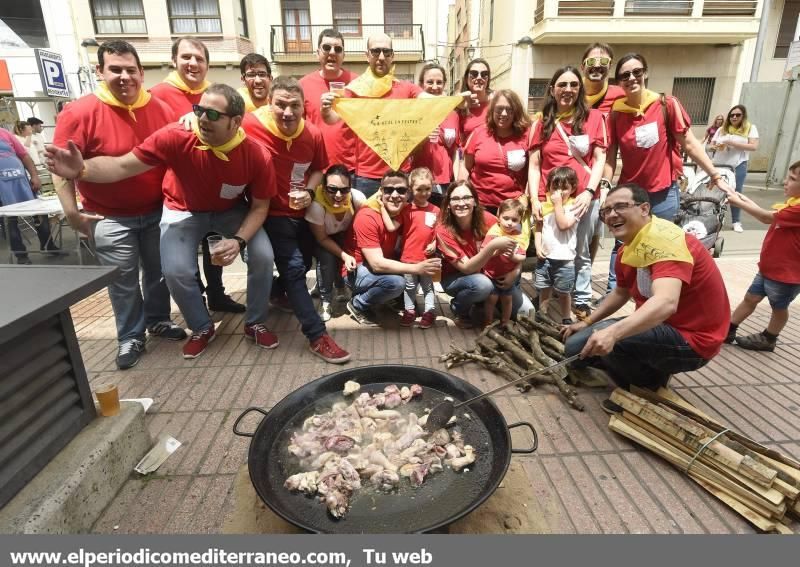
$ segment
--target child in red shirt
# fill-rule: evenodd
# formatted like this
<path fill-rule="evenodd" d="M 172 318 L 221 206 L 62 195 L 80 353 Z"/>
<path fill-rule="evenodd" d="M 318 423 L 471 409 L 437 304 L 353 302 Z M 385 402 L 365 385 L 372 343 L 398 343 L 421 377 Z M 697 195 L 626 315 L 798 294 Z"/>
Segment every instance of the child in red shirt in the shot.
<path fill-rule="evenodd" d="M 736 343 L 744 349 L 770 352 L 774 350 L 778 336 L 788 321 L 789 315 L 788 307 L 800 292 L 800 161 L 796 161 L 790 167 L 784 182 L 785 202 L 774 205 L 772 211 L 764 210 L 743 194 L 734 192 L 729 193 L 729 202 L 750 214 L 763 223 L 770 225 L 762 246 L 758 272 L 744 298 L 733 312 L 726 343 Z M 772 311 L 769 323 L 764 331 L 743 337 L 736 337 L 737 327 L 755 311 L 755 307 L 767 296 Z"/>
<path fill-rule="evenodd" d="M 402 245 L 401 262 L 408 263 L 417 263 L 425 260 L 433 255 L 436 249 L 435 236 L 435 229 L 439 208 L 428 202 L 435 182 L 431 171 L 427 168 L 416 168 L 409 174 L 409 187 L 412 192 L 412 204 L 403 211 L 402 233 L 403 241 Z M 435 321 L 435 296 L 432 276 L 405 274 L 406 285 L 404 295 L 404 311 L 400 324 L 407 327 L 413 326 L 416 320 L 415 300 L 418 286 L 422 287 L 424 298 L 424 310 L 418 326 L 423 329 L 431 328 Z"/>
<path fill-rule="evenodd" d="M 519 274 L 513 286 L 507 287 L 499 287 L 497 280 L 502 277 L 517 270 L 526 257 L 527 245 L 522 246 L 521 239 L 528 237 L 522 234 L 523 230 L 522 223 L 526 207 L 519 199 L 506 199 L 499 204 L 497 217 L 498 223 L 490 229 L 483 241 L 482 247 L 498 236 L 506 236 L 520 242 L 515 252 L 511 255 L 503 254 L 495 254 L 484 266 L 482 272 L 494 282 L 494 290 L 487 298 L 484 304 L 485 308 L 484 321 L 487 326 L 493 321 L 496 304 L 499 302 L 501 310 L 501 323 L 506 324 L 510 321 L 512 306 L 513 293 L 519 285 Z"/>

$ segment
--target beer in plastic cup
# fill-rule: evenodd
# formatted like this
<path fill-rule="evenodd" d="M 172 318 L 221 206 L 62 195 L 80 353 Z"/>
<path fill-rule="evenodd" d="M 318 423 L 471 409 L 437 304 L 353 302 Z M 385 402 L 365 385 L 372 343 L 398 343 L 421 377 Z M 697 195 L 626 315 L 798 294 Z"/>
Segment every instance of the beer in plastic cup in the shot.
<path fill-rule="evenodd" d="M 102 384 L 95 389 L 95 394 L 99 403 L 101 415 L 106 417 L 118 415 L 120 408 L 119 395 L 117 386 L 112 384 Z"/>
<path fill-rule="evenodd" d="M 224 237 L 220 235 L 209 235 L 207 238 L 212 264 L 217 265 L 222 265 L 222 263 L 216 260 L 216 250 L 218 250 L 221 244 Z"/>
<path fill-rule="evenodd" d="M 344 96 L 345 82 L 333 82 L 333 81 L 329 83 L 329 88 L 330 92 L 334 93 L 340 96 Z"/>
<path fill-rule="evenodd" d="M 293 209 L 299 210 L 304 208 L 298 203 L 302 199 L 309 193 L 304 190 L 293 190 L 288 193 L 289 199 L 289 207 Z"/>

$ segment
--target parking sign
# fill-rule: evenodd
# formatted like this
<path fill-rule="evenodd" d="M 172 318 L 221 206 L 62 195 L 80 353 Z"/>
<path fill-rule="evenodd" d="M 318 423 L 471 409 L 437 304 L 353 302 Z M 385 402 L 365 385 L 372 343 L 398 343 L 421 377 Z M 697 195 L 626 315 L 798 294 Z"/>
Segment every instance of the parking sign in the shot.
<path fill-rule="evenodd" d="M 69 98 L 70 95 L 63 64 L 62 58 L 60 54 L 52 51 L 40 49 L 34 49 L 40 76 L 43 88 L 47 96 Z"/>

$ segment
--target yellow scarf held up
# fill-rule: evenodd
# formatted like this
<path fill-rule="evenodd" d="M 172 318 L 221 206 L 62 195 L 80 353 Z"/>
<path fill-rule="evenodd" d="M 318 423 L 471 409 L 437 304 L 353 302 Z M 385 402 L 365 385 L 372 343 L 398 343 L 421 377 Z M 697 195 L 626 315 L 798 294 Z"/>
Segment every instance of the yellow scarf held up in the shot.
<path fill-rule="evenodd" d="M 615 101 L 612 107 L 613 111 L 633 114 L 637 116 L 643 116 L 648 107 L 660 99 L 660 95 L 659 94 L 646 88 L 642 95 L 641 105 L 636 107 L 628 105 L 627 98 L 620 98 Z"/>
<path fill-rule="evenodd" d="M 244 100 L 245 104 L 245 112 L 253 112 L 257 109 L 263 107 L 268 107 L 269 105 L 267 101 L 260 105 L 256 105 L 252 99 L 252 98 L 247 87 L 241 87 L 237 89 L 237 90 Z"/>
<path fill-rule="evenodd" d="M 351 193 L 347 194 L 343 203 L 341 206 L 337 206 L 328 202 L 325 196 L 325 190 L 323 186 L 318 186 L 315 191 L 314 201 L 320 204 L 324 208 L 326 212 L 333 214 L 342 214 L 348 212 L 354 212 L 352 202 Z"/>
<path fill-rule="evenodd" d="M 693 265 L 694 261 L 685 240 L 686 234 L 681 227 L 657 217 L 652 217 L 651 221 L 641 229 L 631 243 L 624 246 L 623 254 L 621 260 L 623 264 L 636 268 L 643 268 L 659 262 L 670 261 L 686 262 Z"/>
<path fill-rule="evenodd" d="M 270 107 L 264 106 L 253 111 L 253 114 L 269 132 L 278 138 L 285 141 L 287 151 L 291 149 L 293 141 L 304 132 L 305 122 L 303 118 L 300 119 L 298 127 L 294 134 L 287 136 L 281 132 L 276 123 Z"/>
<path fill-rule="evenodd" d="M 194 95 L 203 93 L 212 84 L 205 79 L 199 88 L 195 89 L 190 88 L 183 80 L 177 72 L 174 70 L 167 75 L 163 82 L 167 83 L 177 88 L 183 92 Z"/>
<path fill-rule="evenodd" d="M 193 121 L 193 132 L 202 145 L 193 146 L 197 149 L 204 151 L 210 151 L 219 159 L 226 162 L 230 161 L 227 155 L 229 153 L 241 144 L 246 138 L 246 134 L 242 128 L 240 127 L 232 139 L 222 145 L 216 146 L 212 146 L 203 140 L 201 136 L 196 117 Z"/>
<path fill-rule="evenodd" d="M 553 213 L 555 209 L 553 204 L 551 200 L 551 194 L 549 191 L 546 196 L 546 200 L 541 204 L 543 217 Z M 574 198 L 570 197 L 565 201 L 562 200 L 562 204 L 564 209 L 565 210 L 574 203 Z"/>
<path fill-rule="evenodd" d="M 348 84 L 346 88 L 360 97 L 373 98 L 380 98 L 391 90 L 394 79 L 395 67 L 393 66 L 389 72 L 382 77 L 376 76 L 370 67 L 362 74 Z"/>
<path fill-rule="evenodd" d="M 106 82 L 100 82 L 97 89 L 94 94 L 102 102 L 110 106 L 122 108 L 126 109 L 133 120 L 137 121 L 134 110 L 143 107 L 148 104 L 151 98 L 151 94 L 142 88 L 140 88 L 136 101 L 130 105 L 124 103 L 120 101 L 113 95 Z"/>
<path fill-rule="evenodd" d="M 800 196 L 788 198 L 785 202 L 772 205 L 772 209 L 779 211 L 785 208 L 793 206 L 800 205 Z"/>
<path fill-rule="evenodd" d="M 751 127 L 751 123 L 748 121 L 743 121 L 741 126 L 738 129 L 729 124 L 725 131 L 728 134 L 741 136 L 748 139 Z"/>
<path fill-rule="evenodd" d="M 529 215 L 526 213 L 522 220 L 520 232 L 519 234 L 509 234 L 504 231 L 499 222 L 490 227 L 486 234 L 496 237 L 508 237 L 518 243 L 521 248 L 527 250 L 530 240 L 531 231 Z"/>
<path fill-rule="evenodd" d="M 597 93 L 593 95 L 586 94 L 585 99 L 588 107 L 593 108 L 596 103 L 603 99 L 607 92 L 608 88 L 608 84 L 607 80 L 604 84 L 602 89 Z M 588 81 L 585 77 L 583 81 L 585 86 Z"/>

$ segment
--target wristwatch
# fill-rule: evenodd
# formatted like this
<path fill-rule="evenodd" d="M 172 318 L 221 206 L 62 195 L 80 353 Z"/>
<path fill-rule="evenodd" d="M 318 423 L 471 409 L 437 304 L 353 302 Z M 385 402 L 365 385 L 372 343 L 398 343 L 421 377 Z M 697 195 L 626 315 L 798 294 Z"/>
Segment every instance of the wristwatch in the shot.
<path fill-rule="evenodd" d="M 612 187 L 611 183 L 608 179 L 604 178 L 599 182 L 599 185 L 598 185 L 600 189 L 610 190 Z"/>
<path fill-rule="evenodd" d="M 584 190 L 594 196 L 596 195 L 596 189 L 595 189 L 588 187 Z"/>
<path fill-rule="evenodd" d="M 240 252 L 242 252 L 246 249 L 247 243 L 247 241 L 242 238 L 238 236 L 233 236 L 232 238 L 236 240 L 239 244 Z"/>

